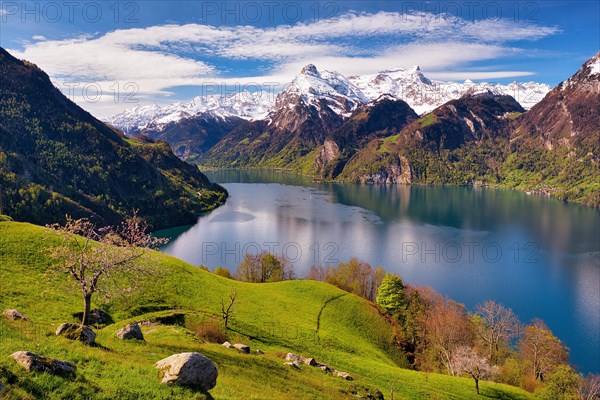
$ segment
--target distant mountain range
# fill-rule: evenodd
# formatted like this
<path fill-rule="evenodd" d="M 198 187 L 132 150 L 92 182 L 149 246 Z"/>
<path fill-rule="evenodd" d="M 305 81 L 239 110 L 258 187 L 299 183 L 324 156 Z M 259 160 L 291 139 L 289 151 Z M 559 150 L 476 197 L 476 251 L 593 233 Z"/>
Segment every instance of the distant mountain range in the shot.
<path fill-rule="evenodd" d="M 140 216 L 149 221 L 155 229 L 193 223 L 202 212 L 214 208 L 225 201 L 227 193 L 222 187 L 210 183 L 197 167 L 182 161 L 173 154 L 168 144 L 144 139 L 130 139 L 101 122 L 66 98 L 50 81 L 49 77 L 34 64 L 18 60 L 0 47 L 0 214 L 7 214 L 17 220 L 43 224 L 64 221 L 66 213 L 76 218 L 87 217 L 101 224 L 117 223 L 124 213 L 138 208 Z"/>
<path fill-rule="evenodd" d="M 363 75 L 345 77 L 337 72 L 319 71 L 313 64 L 305 66 L 294 80 L 284 88 L 283 92 L 300 94 L 311 104 L 319 99 L 326 100 L 333 111 L 345 117 L 356 107 L 373 101 L 385 94 L 407 102 L 418 114 L 426 113 L 447 102 L 460 97 L 471 90 L 485 91 L 490 90 L 500 94 L 512 95 L 526 110 L 530 108 L 542 99 L 551 89 L 547 84 L 532 82 L 521 83 L 513 82 L 507 85 L 480 83 L 475 83 L 469 80 L 462 82 L 446 82 L 427 79 L 418 66 L 407 69 L 385 71 L 372 75 Z M 268 113 L 278 107 L 275 95 L 267 92 L 260 92 L 251 93 L 244 91 L 227 96 L 219 95 L 198 96 L 188 103 L 180 102 L 164 106 L 152 105 L 134 107 L 107 119 L 106 122 L 128 134 L 132 135 L 151 132 L 156 135 L 172 123 L 191 118 L 203 119 L 210 121 L 237 118 L 248 120 L 266 119 Z"/>
<path fill-rule="evenodd" d="M 0 57 L 0 188 L 3 207 L 17 217 L 40 223 L 68 212 L 77 215 L 90 215 L 112 222 L 126 209 L 139 208 L 158 226 L 193 222 L 197 213 L 222 203 L 227 192 L 211 183 L 194 167 L 174 157 L 171 147 L 179 157 L 213 167 L 255 167 L 284 169 L 326 180 L 381 183 L 482 185 L 523 189 L 596 206 L 600 205 L 600 52 L 586 62 L 576 74 L 543 96 L 549 87 L 533 83 L 502 86 L 443 83 L 428 80 L 418 68 L 383 72 L 374 76 L 348 77 L 309 65 L 272 100 L 267 93 L 240 93 L 227 97 L 199 97 L 190 103 L 132 108 L 108 122 L 138 139 L 127 138 L 120 130 L 108 127 L 63 97 L 43 72 L 30 63 L 19 61 L 2 50 Z M 435 95 L 435 88 L 448 84 L 443 96 Z M 505 92 L 511 88 L 517 90 L 517 99 Z"/>
<path fill-rule="evenodd" d="M 320 71 L 312 64 L 307 65 L 273 100 L 265 93 L 243 93 L 221 98 L 214 97 L 162 107 L 155 106 L 137 107 L 111 118 L 108 122 L 132 135 L 142 134 L 169 142 L 179 156 L 208 166 L 223 167 L 257 167 L 286 169 L 322 179 L 381 183 L 472 184 L 517 188 L 600 206 L 600 150 L 599 57 L 598 53 L 581 67 L 579 72 L 552 90 L 548 85 L 533 82 L 498 85 L 433 81 L 427 78 L 418 67 L 382 72 L 374 75 L 346 77 L 336 72 Z"/>

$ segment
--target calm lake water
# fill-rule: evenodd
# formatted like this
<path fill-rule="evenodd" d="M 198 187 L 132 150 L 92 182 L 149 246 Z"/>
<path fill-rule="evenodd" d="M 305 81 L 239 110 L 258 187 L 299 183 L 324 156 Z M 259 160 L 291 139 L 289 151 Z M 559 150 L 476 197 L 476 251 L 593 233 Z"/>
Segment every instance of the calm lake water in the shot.
<path fill-rule="evenodd" d="M 304 177 L 263 171 L 219 171 L 208 174 L 210 179 L 225 185 L 231 195 L 224 206 L 200 218 L 196 225 L 163 231 L 159 234 L 173 238 L 163 251 L 196 265 L 205 265 L 211 268 L 222 265 L 234 270 L 245 253 L 268 251 L 283 255 L 293 264 L 298 277 L 304 277 L 313 264 L 330 265 L 356 257 L 400 275 L 408 283 L 419 286 L 426 285 L 464 304 L 470 309 L 487 299 L 494 299 L 513 309 L 524 322 L 540 317 L 571 350 L 571 361 L 585 372 L 600 372 L 600 213 L 596 209 L 533 196 L 514 191 L 456 187 L 390 186 L 315 183 Z"/>

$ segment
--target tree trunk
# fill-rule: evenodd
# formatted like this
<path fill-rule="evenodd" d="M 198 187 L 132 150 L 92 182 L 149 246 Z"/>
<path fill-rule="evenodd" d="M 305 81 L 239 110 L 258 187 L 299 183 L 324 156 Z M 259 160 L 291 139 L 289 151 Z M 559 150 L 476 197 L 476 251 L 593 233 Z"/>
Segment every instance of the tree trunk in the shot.
<path fill-rule="evenodd" d="M 92 294 L 91 293 L 89 294 L 85 294 L 84 297 L 84 309 L 82 319 L 82 325 L 88 325 L 88 320 L 90 315 L 91 303 Z"/>
<path fill-rule="evenodd" d="M 479 395 L 480 394 L 479 389 L 479 379 L 475 378 L 474 377 L 476 390 L 477 395 Z"/>

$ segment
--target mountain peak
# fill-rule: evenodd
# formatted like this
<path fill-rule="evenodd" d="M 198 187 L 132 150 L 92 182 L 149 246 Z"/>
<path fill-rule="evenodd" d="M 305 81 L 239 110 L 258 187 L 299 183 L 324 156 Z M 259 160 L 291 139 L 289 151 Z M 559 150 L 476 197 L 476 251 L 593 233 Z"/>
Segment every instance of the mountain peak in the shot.
<path fill-rule="evenodd" d="M 301 73 L 301 74 L 306 75 L 318 76 L 320 75 L 315 65 L 313 64 L 309 64 L 302 68 Z"/>
<path fill-rule="evenodd" d="M 600 51 L 598 51 L 595 55 L 595 56 L 590 59 L 586 64 L 588 65 L 589 71 L 589 76 L 593 75 L 600 74 Z"/>

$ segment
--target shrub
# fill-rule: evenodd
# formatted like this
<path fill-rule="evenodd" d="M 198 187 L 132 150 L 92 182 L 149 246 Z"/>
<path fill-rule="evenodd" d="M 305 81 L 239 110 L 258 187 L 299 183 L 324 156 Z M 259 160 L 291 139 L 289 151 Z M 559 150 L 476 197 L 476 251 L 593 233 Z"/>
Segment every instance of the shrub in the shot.
<path fill-rule="evenodd" d="M 226 334 L 221 325 L 217 320 L 209 319 L 202 322 L 195 327 L 194 331 L 197 337 L 200 338 L 206 342 L 213 343 L 218 343 L 220 344 L 224 342 L 228 339 Z"/>

